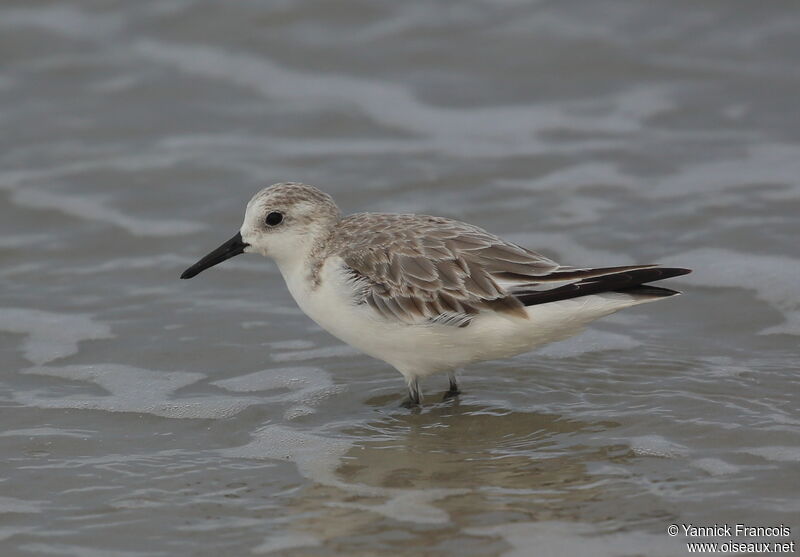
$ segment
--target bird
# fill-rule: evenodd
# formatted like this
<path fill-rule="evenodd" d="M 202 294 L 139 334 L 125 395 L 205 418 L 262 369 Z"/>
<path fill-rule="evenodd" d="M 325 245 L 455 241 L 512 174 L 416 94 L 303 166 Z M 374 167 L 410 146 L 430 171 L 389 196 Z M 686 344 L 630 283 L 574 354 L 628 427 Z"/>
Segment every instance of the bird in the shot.
<path fill-rule="evenodd" d="M 184 271 L 179 278 L 188 280 L 205 270 L 241 253 L 254 253 L 274 259 L 294 301 L 307 316 L 338 339 L 394 367 L 405 379 L 408 395 L 401 404 L 411 408 L 421 405 L 420 380 L 436 373 L 448 373 L 449 387 L 442 400 L 460 395 L 456 372 L 468 364 L 511 357 L 575 335 L 593 320 L 631 306 L 672 297 L 681 292 L 648 284 L 652 282 L 687 274 L 691 269 L 663 267 L 655 264 L 596 267 L 564 266 L 534 251 L 505 240 L 477 226 L 449 218 L 417 214 L 359 213 L 344 216 L 331 196 L 315 187 L 297 182 L 281 182 L 262 189 L 248 202 L 239 232 Z"/>

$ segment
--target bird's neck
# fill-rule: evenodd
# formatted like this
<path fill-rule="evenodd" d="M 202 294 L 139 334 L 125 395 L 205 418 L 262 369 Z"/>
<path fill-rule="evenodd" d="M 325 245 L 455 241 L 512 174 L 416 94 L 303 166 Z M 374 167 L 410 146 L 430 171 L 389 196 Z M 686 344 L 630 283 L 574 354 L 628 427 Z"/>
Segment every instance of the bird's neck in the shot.
<path fill-rule="evenodd" d="M 326 254 L 327 247 L 333 232 L 333 226 L 310 231 L 288 250 L 280 254 L 275 254 L 274 258 L 286 282 L 313 290 L 318 285 L 319 273 Z"/>

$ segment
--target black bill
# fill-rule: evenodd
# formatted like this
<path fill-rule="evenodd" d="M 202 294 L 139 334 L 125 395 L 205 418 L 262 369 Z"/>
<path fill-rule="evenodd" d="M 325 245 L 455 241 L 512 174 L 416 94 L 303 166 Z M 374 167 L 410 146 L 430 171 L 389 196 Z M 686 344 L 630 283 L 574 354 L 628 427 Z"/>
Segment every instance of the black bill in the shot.
<path fill-rule="evenodd" d="M 245 243 L 242 238 L 241 234 L 237 232 L 235 236 L 204 257 L 196 263 L 183 272 L 180 279 L 189 279 L 195 276 L 204 270 L 242 253 L 249 244 Z"/>

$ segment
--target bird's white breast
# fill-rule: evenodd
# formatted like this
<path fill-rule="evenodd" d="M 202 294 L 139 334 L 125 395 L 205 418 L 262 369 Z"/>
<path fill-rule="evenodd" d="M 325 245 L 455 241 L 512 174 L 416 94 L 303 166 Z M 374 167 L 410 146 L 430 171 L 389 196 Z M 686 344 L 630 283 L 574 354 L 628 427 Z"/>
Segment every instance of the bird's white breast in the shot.
<path fill-rule="evenodd" d="M 383 346 L 396 332 L 399 327 L 385 322 L 372 312 L 368 306 L 361 304 L 353 297 L 353 291 L 344 274 L 342 261 L 338 258 L 332 257 L 327 259 L 320 269 L 317 280 L 312 280 L 307 267 L 289 268 L 282 266 L 281 271 L 291 294 L 303 312 L 331 334 L 371 356 L 386 360 Z"/>
<path fill-rule="evenodd" d="M 291 294 L 301 309 L 318 324 L 336 337 L 367 354 L 391 364 L 406 376 L 422 376 L 463 366 L 476 361 L 509 357 L 576 333 L 589 321 L 636 303 L 631 297 L 621 294 L 611 293 L 561 301 L 527 308 L 529 318 L 525 319 L 492 312 L 484 312 L 475 317 L 468 327 L 459 327 L 429 323 L 409 324 L 389 320 L 354 298 L 354 290 L 344 271 L 344 265 L 340 258 L 330 257 L 323 264 L 316 282 L 312 281 L 305 264 L 294 267 L 280 266 Z"/>

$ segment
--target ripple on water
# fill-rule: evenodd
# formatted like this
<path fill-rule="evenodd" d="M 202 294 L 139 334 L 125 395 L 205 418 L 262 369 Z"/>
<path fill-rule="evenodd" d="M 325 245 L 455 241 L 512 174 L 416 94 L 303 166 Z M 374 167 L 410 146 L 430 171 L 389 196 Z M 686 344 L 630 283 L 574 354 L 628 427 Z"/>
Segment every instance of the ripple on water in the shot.
<path fill-rule="evenodd" d="M 743 155 L 722 160 L 689 165 L 659 182 L 655 187 L 645 190 L 650 196 L 660 199 L 682 196 L 690 196 L 694 202 L 709 206 L 720 202 L 718 197 L 712 194 L 734 191 L 743 185 L 762 184 L 780 184 L 786 186 L 783 192 L 773 191 L 768 194 L 774 199 L 796 199 L 800 188 L 796 179 L 800 172 L 800 149 L 797 145 L 757 142 L 747 148 Z M 698 195 L 698 184 L 702 184 L 703 196 Z"/>
<path fill-rule="evenodd" d="M 21 373 L 94 383 L 110 393 L 100 396 L 92 394 L 61 396 L 53 396 L 45 391 L 34 390 L 14 392 L 14 399 L 23 404 L 41 408 L 62 408 L 143 413 L 164 417 L 186 419 L 197 418 L 216 419 L 230 417 L 252 405 L 261 403 L 261 399 L 218 396 L 186 397 L 175 397 L 174 393 L 179 389 L 192 385 L 205 378 L 204 374 L 194 372 L 158 371 L 117 364 L 98 364 L 57 367 L 39 367 L 27 369 Z"/>
<path fill-rule="evenodd" d="M 40 365 L 78 353 L 78 345 L 81 341 L 113 338 L 110 327 L 106 324 L 98 321 L 89 314 L 61 313 L 23 308 L 7 308 L 0 308 L 0 330 L 28 335 L 23 344 L 24 357 L 33 363 Z"/>
<path fill-rule="evenodd" d="M 590 329 L 577 336 L 566 340 L 548 345 L 541 349 L 537 350 L 537 355 L 553 358 L 569 358 L 589 353 L 613 350 L 630 350 L 639 347 L 642 343 L 630 336 L 596 329 Z"/>
<path fill-rule="evenodd" d="M 317 537 L 307 534 L 299 533 L 295 534 L 289 533 L 284 533 L 267 537 L 262 544 L 255 547 L 250 551 L 255 554 L 266 554 L 305 547 L 316 547 L 322 544 Z"/>
<path fill-rule="evenodd" d="M 96 431 L 83 429 L 84 430 L 65 429 L 50 427 L 37 427 L 31 428 L 7 430 L 0 433 L 0 437 L 12 437 L 16 436 L 29 438 L 36 437 L 69 437 L 85 439 Z"/>
<path fill-rule="evenodd" d="M 630 444 L 631 449 L 636 455 L 643 456 L 653 456 L 667 458 L 674 458 L 688 455 L 688 448 L 658 435 L 647 435 L 640 436 L 632 437 L 624 441 Z"/>
<path fill-rule="evenodd" d="M 372 512 L 400 521 L 427 524 L 443 524 L 449 520 L 448 514 L 431 503 L 437 500 L 462 493 L 466 490 L 437 488 L 422 490 L 396 489 L 343 481 L 337 472 L 343 458 L 354 446 L 354 440 L 344 437 L 323 436 L 287 426 L 275 424 L 266 426 L 256 431 L 247 445 L 219 450 L 221 455 L 232 458 L 248 458 L 292 461 L 302 475 L 321 485 L 337 488 L 351 495 L 371 498 L 376 497 L 386 500 L 380 503 L 365 503 L 336 500 L 327 502 L 326 505 Z"/>
<path fill-rule="evenodd" d="M 274 352 L 270 354 L 272 360 L 278 362 L 303 361 L 328 358 L 344 358 L 358 356 L 362 355 L 359 351 L 345 344 L 337 344 L 313 349 L 279 352 Z"/>
<path fill-rule="evenodd" d="M 2 26 L 16 28 L 34 27 L 71 38 L 97 38 L 98 34 L 107 35 L 119 30 L 123 22 L 121 15 L 99 14 L 91 13 L 66 6 L 56 5 L 48 7 L 39 6 L 34 9 L 15 8 L 3 10 Z"/>
<path fill-rule="evenodd" d="M 768 446 L 764 447 L 742 449 L 744 452 L 755 455 L 770 461 L 777 462 L 800 462 L 800 447 L 794 446 Z"/>
<path fill-rule="evenodd" d="M 756 297 L 781 313 L 785 319 L 785 323 L 762 330 L 760 334 L 783 334 L 800 335 L 800 282 L 796 277 L 800 276 L 800 260 L 784 256 L 747 253 L 718 248 L 700 248 L 680 253 L 671 257 L 664 258 L 664 265 L 681 265 L 696 269 L 693 274 L 680 278 L 680 282 L 713 287 L 735 287 L 755 291 Z"/>
<path fill-rule="evenodd" d="M 740 467 L 729 463 L 721 459 L 710 457 L 706 458 L 698 459 L 692 462 L 693 465 L 703 470 L 713 476 L 734 474 L 740 471 Z"/>
<path fill-rule="evenodd" d="M 296 403 L 285 411 L 284 417 L 289 420 L 295 419 L 315 413 L 315 408 L 324 400 L 344 390 L 346 386 L 334 384 L 330 374 L 321 368 L 313 367 L 287 367 L 269 369 L 231 378 L 216 381 L 211 384 L 230 391 L 247 393 L 252 392 L 277 390 L 284 391 L 261 399 L 264 403 Z"/>
<path fill-rule="evenodd" d="M 200 230 L 205 227 L 197 222 L 183 221 L 178 219 L 164 220 L 149 219 L 135 216 L 113 208 L 96 197 L 84 195 L 72 195 L 40 190 L 30 187 L 13 192 L 11 198 L 14 203 L 23 207 L 52 210 L 74 217 L 91 221 L 100 222 L 120 228 L 135 236 L 152 237 L 168 237 L 189 234 Z"/>
<path fill-rule="evenodd" d="M 435 107 L 422 102 L 404 85 L 336 74 L 309 74 L 279 66 L 264 57 L 212 47 L 202 44 L 185 44 L 144 38 L 135 44 L 136 52 L 157 62 L 179 68 L 184 72 L 220 80 L 253 90 L 271 99 L 313 102 L 316 107 L 351 105 L 356 102 L 359 110 L 363 112 L 374 122 L 388 129 L 404 130 L 420 136 L 414 142 L 419 147 L 461 157 L 472 155 L 508 157 L 515 153 L 526 154 L 556 147 L 539 139 L 539 132 L 550 130 L 578 129 L 584 132 L 624 133 L 639 129 L 643 120 L 661 112 L 671 103 L 663 89 L 635 87 L 614 97 L 611 111 L 606 106 L 599 112 L 571 110 L 562 103 L 547 105 L 472 107 L 468 109 Z"/>
<path fill-rule="evenodd" d="M 510 551 L 503 553 L 503 557 L 529 557 L 533 555 L 544 557 L 558 557 L 566 555 L 590 555 L 594 557 L 617 557 L 621 555 L 640 555 L 645 547 L 648 556 L 674 556 L 680 549 L 680 543 L 673 541 L 666 535 L 649 534 L 641 532 L 616 532 L 608 533 L 602 525 L 589 524 L 577 522 L 546 521 L 526 522 L 483 527 L 466 528 L 466 533 L 481 536 L 494 536 L 502 538 L 512 547 Z M 535 552 L 532 552 L 532 540 L 535 540 Z"/>
<path fill-rule="evenodd" d="M 0 496 L 0 515 L 23 513 L 21 514 L 37 513 L 41 513 L 46 504 L 44 501 L 39 501 L 25 500 L 4 496 Z"/>

